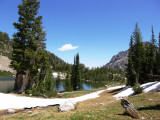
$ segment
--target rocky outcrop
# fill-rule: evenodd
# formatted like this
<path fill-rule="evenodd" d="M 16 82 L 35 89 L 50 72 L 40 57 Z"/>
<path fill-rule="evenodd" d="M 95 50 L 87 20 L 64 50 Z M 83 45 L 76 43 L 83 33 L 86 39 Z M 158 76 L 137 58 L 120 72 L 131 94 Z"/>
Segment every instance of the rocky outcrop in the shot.
<path fill-rule="evenodd" d="M 109 63 L 106 64 L 107 67 L 118 68 L 123 69 L 121 70 L 125 70 L 126 67 L 125 66 L 128 62 L 128 55 L 129 51 L 127 50 L 128 51 L 123 51 L 118 53 L 118 54 L 113 56 Z"/>
<path fill-rule="evenodd" d="M 9 67 L 11 61 L 8 57 L 0 55 L 0 70 L 3 71 L 8 71 L 12 73 L 16 73 L 15 72 L 12 68 Z"/>

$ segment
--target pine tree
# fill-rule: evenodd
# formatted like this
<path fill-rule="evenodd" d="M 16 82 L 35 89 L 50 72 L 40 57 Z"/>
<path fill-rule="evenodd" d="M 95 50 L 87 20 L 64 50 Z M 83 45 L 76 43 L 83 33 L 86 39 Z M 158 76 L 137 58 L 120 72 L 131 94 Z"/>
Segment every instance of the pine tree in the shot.
<path fill-rule="evenodd" d="M 135 71 L 133 65 L 133 37 L 131 36 L 130 42 L 130 46 L 128 56 L 128 64 L 126 66 L 126 70 L 127 84 L 128 85 L 134 86 L 135 84 Z"/>
<path fill-rule="evenodd" d="M 157 51 L 156 40 L 154 35 L 153 26 L 152 27 L 152 36 L 150 42 L 146 42 L 145 45 L 145 63 L 144 68 L 145 68 L 143 76 L 145 77 L 144 82 L 149 82 L 154 80 L 154 76 L 156 69 L 156 57 Z"/>
<path fill-rule="evenodd" d="M 72 90 L 70 77 L 68 72 L 66 78 L 66 79 L 64 83 L 64 87 L 66 91 L 71 91 Z"/>
<path fill-rule="evenodd" d="M 74 56 L 74 64 L 72 66 L 71 81 L 71 87 L 74 89 L 72 90 L 76 90 L 76 86 L 77 84 L 75 78 L 75 70 L 76 58 Z"/>
<path fill-rule="evenodd" d="M 22 0 L 22 4 L 18 6 L 19 11 L 18 12 L 19 16 L 18 23 L 13 23 L 14 27 L 16 28 L 18 32 L 13 35 L 13 51 L 11 60 L 11 67 L 15 69 L 17 72 L 15 82 L 15 90 L 21 92 L 25 91 L 27 86 L 28 86 L 28 82 L 31 75 L 31 77 L 38 74 L 37 69 L 39 69 L 35 62 L 39 59 L 40 59 L 39 56 L 40 50 L 45 48 L 45 42 L 44 44 L 45 38 L 45 32 L 43 31 L 43 27 L 41 26 L 42 22 L 41 23 L 42 17 L 43 16 L 38 16 L 38 10 L 40 6 L 40 2 L 36 0 Z M 25 75 L 25 79 L 23 83 L 23 75 Z M 37 77 L 37 83 L 39 83 L 39 79 Z M 32 71 L 37 71 L 35 72 L 30 72 Z M 43 63 L 44 62 L 40 63 L 43 64 Z"/>
<path fill-rule="evenodd" d="M 159 42 L 158 40 L 159 44 L 158 42 L 158 48 L 156 54 L 155 67 L 155 75 L 157 75 L 159 77 L 156 79 L 160 81 L 160 31 L 159 33 Z"/>
<path fill-rule="evenodd" d="M 144 61 L 145 53 L 144 47 L 143 45 L 141 33 L 139 28 L 138 27 L 138 23 L 136 23 L 135 30 L 133 33 L 134 48 L 132 49 L 134 49 L 133 52 L 134 50 L 133 61 L 134 69 L 136 74 L 135 77 L 136 85 L 139 85 L 139 83 L 143 83 L 143 79 L 141 78 L 144 76 L 140 76 L 143 74 L 143 68 L 142 70 Z"/>
<path fill-rule="evenodd" d="M 153 74 L 154 70 L 153 72 L 154 68 L 155 61 L 156 53 L 156 40 L 154 35 L 153 26 L 152 27 L 152 35 L 151 42 L 149 48 L 150 53 L 148 57 L 149 57 L 149 65 L 150 73 L 149 73 L 152 77 L 154 73 Z"/>
<path fill-rule="evenodd" d="M 52 70 L 50 66 L 51 66 L 49 62 L 48 54 L 46 50 L 41 49 L 40 51 L 39 49 L 38 56 L 39 54 L 38 59 L 37 58 L 33 68 L 31 70 L 30 79 L 29 77 L 30 82 L 29 82 L 28 87 L 29 90 L 32 90 L 40 93 L 41 94 L 46 94 L 50 96 L 54 95 L 53 94 L 53 81 Z M 31 83 L 31 86 L 29 86 L 30 85 Z"/>
<path fill-rule="evenodd" d="M 82 89 L 81 80 L 80 66 L 79 59 L 79 54 L 77 54 L 75 58 L 74 56 L 74 63 L 72 69 L 71 79 L 71 83 L 73 90 Z"/>
<path fill-rule="evenodd" d="M 60 75 L 59 73 L 58 76 L 56 80 L 56 88 L 58 92 L 59 89 L 61 80 Z"/>
<path fill-rule="evenodd" d="M 81 78 L 80 67 L 79 58 L 79 54 L 77 52 L 76 59 L 76 64 L 75 69 L 76 75 L 75 73 L 75 78 L 77 82 L 77 89 L 82 89 L 81 82 Z"/>
<path fill-rule="evenodd" d="M 129 60 L 127 67 L 128 65 L 127 70 L 128 70 L 127 73 L 128 79 L 131 79 L 128 82 L 128 84 L 133 85 L 131 86 L 135 85 L 139 86 L 140 83 L 143 83 L 144 78 L 143 77 L 143 68 L 145 56 L 145 49 L 143 45 L 142 38 L 140 30 L 138 26 L 138 22 L 137 24 L 136 22 L 135 29 L 132 36 L 131 42 L 131 44 L 133 39 L 133 43 L 132 48 L 130 48 L 129 58 L 128 62 Z M 135 83 L 132 82 L 135 81 Z M 130 72 L 132 73 L 129 73 Z M 136 80 L 133 80 L 134 79 Z"/>

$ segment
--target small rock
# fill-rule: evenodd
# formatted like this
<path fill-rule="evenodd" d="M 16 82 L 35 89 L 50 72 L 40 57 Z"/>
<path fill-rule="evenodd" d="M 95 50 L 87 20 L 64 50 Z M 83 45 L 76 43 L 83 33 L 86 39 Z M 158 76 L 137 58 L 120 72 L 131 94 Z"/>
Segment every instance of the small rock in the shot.
<path fill-rule="evenodd" d="M 100 103 L 100 105 L 104 105 L 104 103 Z"/>
<path fill-rule="evenodd" d="M 31 114 L 30 117 L 32 117 L 38 115 L 40 113 L 33 113 L 35 114 Z"/>
<path fill-rule="evenodd" d="M 149 101 L 152 101 L 154 99 L 149 99 Z"/>
<path fill-rule="evenodd" d="M 142 117 L 140 118 L 143 120 L 146 118 Z"/>
<path fill-rule="evenodd" d="M 32 111 L 27 111 L 27 113 L 32 113 Z"/>
<path fill-rule="evenodd" d="M 15 110 L 11 109 L 9 109 L 6 111 L 10 114 L 16 113 L 15 112 Z"/>

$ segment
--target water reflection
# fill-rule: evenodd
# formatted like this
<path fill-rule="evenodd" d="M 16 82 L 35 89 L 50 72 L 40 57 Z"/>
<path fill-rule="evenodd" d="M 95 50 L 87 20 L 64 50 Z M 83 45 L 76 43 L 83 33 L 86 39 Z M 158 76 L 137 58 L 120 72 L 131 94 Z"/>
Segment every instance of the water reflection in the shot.
<path fill-rule="evenodd" d="M 14 78 L 8 77 L 0 77 L 0 92 L 7 93 L 10 91 L 12 91 L 14 87 L 14 82 L 15 84 Z"/>
<path fill-rule="evenodd" d="M 97 88 L 104 86 L 104 82 L 96 82 L 86 81 L 82 81 L 82 84 L 83 90 L 89 90 Z M 54 90 L 60 91 L 64 91 L 65 90 L 63 86 L 64 82 L 64 80 L 58 81 L 58 83 L 59 84 L 54 84 L 54 88 L 53 86 Z M 57 82 L 55 79 L 55 83 Z"/>
<path fill-rule="evenodd" d="M 9 78 L 5 77 L 0 77 L 0 92 L 6 93 L 13 90 L 15 81 L 14 78 L 8 77 Z M 86 81 L 82 81 L 82 86 L 84 90 L 89 90 L 97 88 L 104 86 L 104 83 L 102 82 L 96 82 Z M 54 80 L 54 84 L 53 89 L 59 91 L 64 91 L 64 90 L 63 83 L 64 85 L 64 80 L 59 80 L 61 81 Z"/>

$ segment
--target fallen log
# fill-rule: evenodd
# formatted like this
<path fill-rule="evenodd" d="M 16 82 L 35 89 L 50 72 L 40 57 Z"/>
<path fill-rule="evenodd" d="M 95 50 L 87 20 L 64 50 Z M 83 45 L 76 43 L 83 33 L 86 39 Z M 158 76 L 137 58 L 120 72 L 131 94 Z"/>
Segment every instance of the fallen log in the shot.
<path fill-rule="evenodd" d="M 126 113 L 133 117 L 133 118 L 140 119 L 140 116 L 138 112 L 134 107 L 132 103 L 129 103 L 126 99 L 122 98 L 121 100 L 121 104 L 124 109 L 125 107 L 125 113 Z"/>

